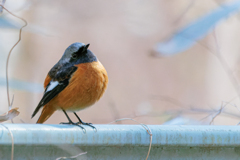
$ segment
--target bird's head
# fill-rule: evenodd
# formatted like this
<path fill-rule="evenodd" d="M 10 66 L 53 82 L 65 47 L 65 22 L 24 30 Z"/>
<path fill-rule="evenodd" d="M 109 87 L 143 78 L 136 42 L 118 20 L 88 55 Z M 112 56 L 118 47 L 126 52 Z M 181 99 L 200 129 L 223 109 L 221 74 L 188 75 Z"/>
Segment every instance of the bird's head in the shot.
<path fill-rule="evenodd" d="M 72 44 L 65 50 L 65 51 L 62 57 L 59 62 L 60 63 L 64 64 L 67 63 L 78 64 L 82 63 L 86 63 L 90 62 L 97 61 L 97 59 L 96 57 L 88 48 L 90 44 L 86 44 L 77 42 Z"/>

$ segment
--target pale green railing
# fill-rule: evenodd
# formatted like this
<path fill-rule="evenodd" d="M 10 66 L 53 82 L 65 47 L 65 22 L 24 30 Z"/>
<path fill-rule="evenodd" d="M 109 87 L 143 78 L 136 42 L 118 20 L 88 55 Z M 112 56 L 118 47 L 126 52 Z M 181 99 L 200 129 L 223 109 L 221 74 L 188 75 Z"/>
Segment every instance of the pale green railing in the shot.
<path fill-rule="evenodd" d="M 56 159 L 59 157 L 69 157 L 81 154 L 75 159 L 100 160 L 116 160 L 120 159 L 125 160 L 136 160 L 145 159 L 148 153 L 150 140 L 150 136 L 141 125 L 95 125 L 97 129 L 97 132 L 86 125 L 86 133 L 84 133 L 82 129 L 76 126 L 63 125 L 19 124 L 4 124 L 0 130 L 0 159 L 7 160 L 11 159 L 12 143 L 11 135 L 9 131 L 10 130 L 14 139 L 14 159 L 17 160 L 47 160 Z M 176 126 L 154 125 L 149 125 L 152 135 L 152 140 L 151 149 L 148 160 L 167 159 L 167 160 L 176 159 L 183 159 L 181 160 L 192 159 L 207 160 L 212 159 L 221 160 L 240 159 L 240 127 L 236 126 Z M 7 130 L 4 126 L 8 128 Z"/>

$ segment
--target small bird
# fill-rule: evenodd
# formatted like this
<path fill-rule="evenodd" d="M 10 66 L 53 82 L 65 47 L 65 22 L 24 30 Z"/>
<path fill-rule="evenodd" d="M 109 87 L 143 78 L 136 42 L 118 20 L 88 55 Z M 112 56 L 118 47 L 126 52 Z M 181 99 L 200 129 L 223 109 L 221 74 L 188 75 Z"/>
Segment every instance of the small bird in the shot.
<path fill-rule="evenodd" d="M 101 63 L 97 58 L 88 48 L 90 44 L 86 44 L 77 42 L 70 45 L 65 51 L 61 58 L 53 67 L 48 73 L 44 83 L 45 92 L 41 100 L 32 115 L 32 119 L 39 110 L 39 109 L 43 107 L 42 112 L 37 122 L 38 123 L 43 123 L 57 110 L 62 110 L 66 116 L 69 122 L 65 123 L 62 122 L 61 124 L 69 124 L 76 125 L 82 128 L 84 128 L 80 125 L 87 125 L 96 128 L 90 123 L 86 123 L 81 120 L 76 113 L 76 111 L 81 110 L 92 105 L 101 98 L 107 87 L 108 82 L 108 78 L 107 73 L 104 67 Z M 72 111 L 80 122 L 75 123 L 68 117 L 67 111 Z"/>

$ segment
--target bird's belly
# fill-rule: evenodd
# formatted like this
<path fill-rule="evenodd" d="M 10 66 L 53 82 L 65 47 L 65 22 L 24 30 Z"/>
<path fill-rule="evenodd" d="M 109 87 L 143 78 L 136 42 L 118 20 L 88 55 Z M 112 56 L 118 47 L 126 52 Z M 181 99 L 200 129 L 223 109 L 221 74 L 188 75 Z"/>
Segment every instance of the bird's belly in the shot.
<path fill-rule="evenodd" d="M 92 105 L 101 98 L 101 97 L 106 89 L 108 81 L 107 75 L 106 71 L 100 62 L 94 62 L 90 63 L 87 63 L 76 65 L 78 68 L 71 78 L 68 86 L 57 96 L 54 99 L 56 102 L 57 109 L 63 109 L 69 111 L 74 111 L 81 110 Z M 60 97 L 62 98 L 57 98 Z"/>

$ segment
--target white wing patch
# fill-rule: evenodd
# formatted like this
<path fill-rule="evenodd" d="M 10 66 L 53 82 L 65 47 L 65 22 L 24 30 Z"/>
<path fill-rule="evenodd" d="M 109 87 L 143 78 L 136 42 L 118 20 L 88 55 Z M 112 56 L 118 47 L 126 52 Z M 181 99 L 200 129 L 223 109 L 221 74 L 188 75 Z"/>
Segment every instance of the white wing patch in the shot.
<path fill-rule="evenodd" d="M 58 81 L 50 81 L 50 83 L 46 91 L 47 92 L 48 92 L 55 88 L 59 83 Z"/>

